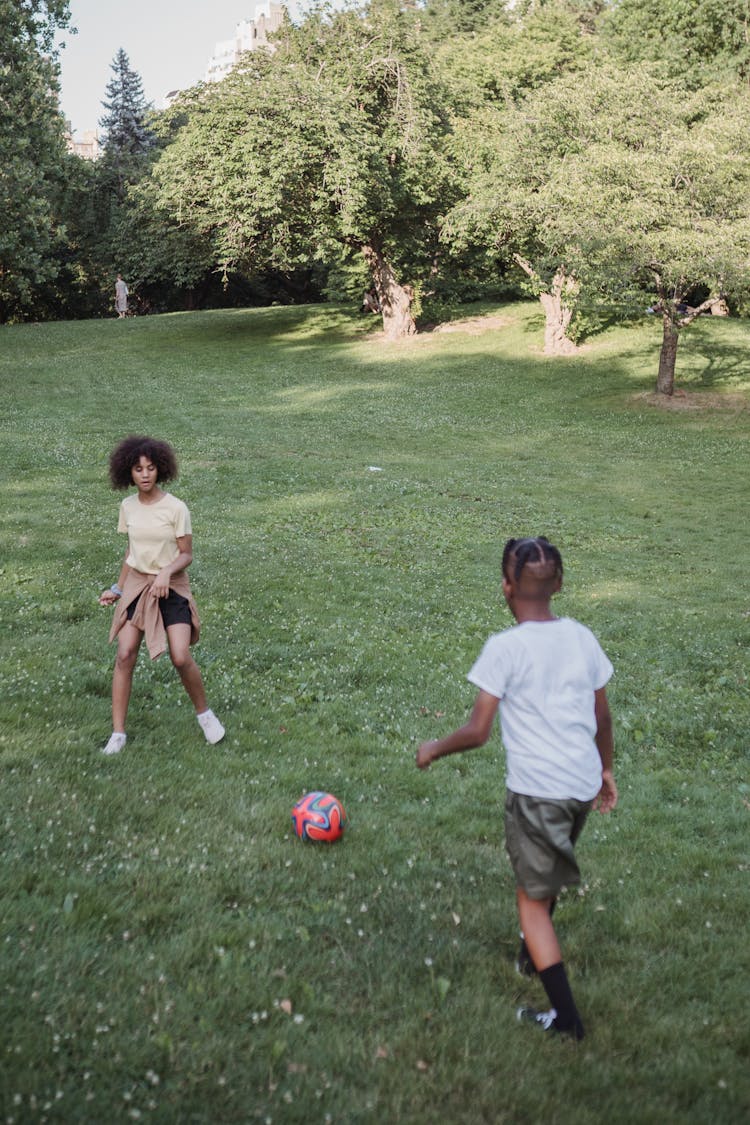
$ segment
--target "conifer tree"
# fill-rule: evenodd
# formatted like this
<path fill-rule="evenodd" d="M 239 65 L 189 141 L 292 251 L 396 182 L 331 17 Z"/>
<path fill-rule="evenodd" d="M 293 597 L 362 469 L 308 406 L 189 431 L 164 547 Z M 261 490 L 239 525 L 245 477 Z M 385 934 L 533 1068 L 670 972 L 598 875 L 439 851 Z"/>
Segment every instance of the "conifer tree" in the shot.
<path fill-rule="evenodd" d="M 128 185 L 137 182 L 144 171 L 155 143 L 155 138 L 147 123 L 148 115 L 152 107 L 146 101 L 140 75 L 132 69 L 126 52 L 120 47 L 112 63 L 113 76 L 107 86 L 103 106 L 106 112 L 98 122 L 104 133 L 102 164 L 102 180 L 119 204 L 124 200 Z"/>

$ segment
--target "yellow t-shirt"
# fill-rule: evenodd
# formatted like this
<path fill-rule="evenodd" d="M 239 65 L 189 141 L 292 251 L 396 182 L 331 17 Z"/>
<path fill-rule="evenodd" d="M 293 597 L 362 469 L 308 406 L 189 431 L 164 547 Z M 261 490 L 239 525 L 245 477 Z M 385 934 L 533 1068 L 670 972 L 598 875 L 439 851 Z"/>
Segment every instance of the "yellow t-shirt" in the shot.
<path fill-rule="evenodd" d="M 126 497 L 121 503 L 117 530 L 128 535 L 129 551 L 126 561 L 129 566 L 142 573 L 155 574 L 175 559 L 179 553 L 176 538 L 192 534 L 190 514 L 184 502 L 166 492 L 159 501 L 151 504 L 141 503 L 137 494 Z"/>

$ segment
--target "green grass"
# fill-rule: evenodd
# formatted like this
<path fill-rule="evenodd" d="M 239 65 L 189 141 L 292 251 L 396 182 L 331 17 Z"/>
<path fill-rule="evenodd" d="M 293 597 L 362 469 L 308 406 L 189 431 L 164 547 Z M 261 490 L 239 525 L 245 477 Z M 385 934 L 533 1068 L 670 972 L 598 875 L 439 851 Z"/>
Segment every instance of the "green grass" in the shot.
<path fill-rule="evenodd" d="M 390 347 L 367 334 L 371 324 L 333 307 L 234 311 L 4 329 L 0 338 L 2 473 L 0 477 L 0 758 L 3 774 L 0 1094 L 4 1122 L 333 1122 L 337 1123 L 742 1122 L 750 1109 L 750 1055 L 747 923 L 750 815 L 747 544 L 749 329 L 745 322 L 701 320 L 682 341 L 677 376 L 689 395 L 667 408 L 652 403 L 659 339 L 654 323 L 606 332 L 570 361 L 543 359 L 535 305 L 500 308 L 504 323 L 477 333 L 436 333 Z M 561 901 L 558 929 L 589 1035 L 579 1049 L 515 1026 L 514 1005 L 543 995 L 512 972 L 517 930 L 511 876 L 502 846 L 502 755 L 497 744 L 416 772 L 415 745 L 462 722 L 473 696 L 464 676 L 488 634 L 510 623 L 499 592 L 499 556 L 506 536 L 546 533 L 562 548 L 567 577 L 557 608 L 593 627 L 617 668 L 611 687 L 621 804 L 612 818 L 591 818 L 578 850 L 586 885 Z M 138 663 L 125 753 L 111 761 L 98 754 L 109 732 L 109 614 L 95 599 L 116 577 L 124 544 L 115 531 L 119 497 L 107 488 L 107 455 L 120 436 L 140 430 L 170 439 L 182 457 L 176 491 L 192 510 L 196 556 L 191 575 L 205 629 L 196 655 L 228 737 L 219 748 L 206 748 L 169 661 Z M 307 847 L 291 837 L 290 805 L 310 788 L 332 789 L 346 805 L 351 825 L 339 846 Z"/>

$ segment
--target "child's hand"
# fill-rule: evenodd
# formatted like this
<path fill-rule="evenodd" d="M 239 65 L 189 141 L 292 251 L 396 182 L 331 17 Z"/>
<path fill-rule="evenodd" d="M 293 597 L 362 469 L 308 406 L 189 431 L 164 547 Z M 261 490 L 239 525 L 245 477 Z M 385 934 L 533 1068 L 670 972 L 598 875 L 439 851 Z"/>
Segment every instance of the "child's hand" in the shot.
<path fill-rule="evenodd" d="M 618 793 L 613 774 L 610 770 L 602 770 L 602 785 L 598 795 L 595 799 L 593 807 L 598 809 L 601 813 L 607 813 L 613 810 L 617 803 L 618 797 Z"/>
<path fill-rule="evenodd" d="M 432 751 L 437 742 L 433 741 L 427 741 L 421 744 L 417 752 L 416 759 L 416 764 L 419 769 L 426 769 L 432 764 L 433 758 Z"/>

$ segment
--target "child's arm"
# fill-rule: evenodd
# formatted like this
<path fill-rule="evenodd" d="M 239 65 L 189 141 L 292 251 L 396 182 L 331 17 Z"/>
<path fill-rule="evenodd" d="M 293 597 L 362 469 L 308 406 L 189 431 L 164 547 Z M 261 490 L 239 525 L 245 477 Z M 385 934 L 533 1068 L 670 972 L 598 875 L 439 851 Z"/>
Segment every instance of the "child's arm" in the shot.
<path fill-rule="evenodd" d="M 614 748 L 612 719 L 605 688 L 600 688 L 595 693 L 595 716 L 597 724 L 595 739 L 602 765 L 602 783 L 600 791 L 594 802 L 594 807 L 604 814 L 615 808 L 618 798 L 618 793 L 612 770 Z"/>
<path fill-rule="evenodd" d="M 417 752 L 416 763 L 418 768 L 425 769 L 435 760 L 446 755 L 471 749 L 484 745 L 489 737 L 500 700 L 486 692 L 480 690 L 468 722 L 455 731 L 441 739 L 422 743 Z"/>

